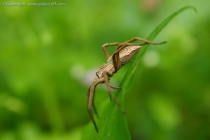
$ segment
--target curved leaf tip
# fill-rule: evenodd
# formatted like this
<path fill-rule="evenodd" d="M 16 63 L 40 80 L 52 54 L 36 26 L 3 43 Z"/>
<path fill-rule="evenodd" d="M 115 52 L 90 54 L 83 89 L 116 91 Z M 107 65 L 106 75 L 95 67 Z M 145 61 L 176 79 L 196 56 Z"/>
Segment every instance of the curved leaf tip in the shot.
<path fill-rule="evenodd" d="M 190 8 L 193 9 L 197 14 L 198 12 L 198 10 L 193 6 L 189 5 L 182 8 L 188 9 Z"/>

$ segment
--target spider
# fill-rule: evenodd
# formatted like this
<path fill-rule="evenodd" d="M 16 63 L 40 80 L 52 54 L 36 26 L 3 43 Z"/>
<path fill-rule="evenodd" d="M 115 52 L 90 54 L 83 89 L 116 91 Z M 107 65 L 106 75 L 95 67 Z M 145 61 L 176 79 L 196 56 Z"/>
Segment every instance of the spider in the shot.
<path fill-rule="evenodd" d="M 91 120 L 94 126 L 97 133 L 98 133 L 98 128 L 97 126 L 91 110 L 92 105 L 93 107 L 93 109 L 96 114 L 97 115 L 98 115 L 94 102 L 94 95 L 96 86 L 101 83 L 105 83 L 109 94 L 110 95 L 110 99 L 113 99 L 123 113 L 125 113 L 124 109 L 122 107 L 114 95 L 111 90 L 111 88 L 116 89 L 120 89 L 122 88 L 113 86 L 109 83 L 110 77 L 111 77 L 124 65 L 131 60 L 131 59 L 140 49 L 142 45 L 149 44 L 158 45 L 166 43 L 166 42 L 157 43 L 146 40 L 138 37 L 135 37 L 125 42 L 121 43 L 116 42 L 112 43 L 107 43 L 102 46 L 102 49 L 107 59 L 107 62 L 109 63 L 104 64 L 101 68 L 96 71 L 96 76 L 98 77 L 94 79 L 91 83 L 88 89 L 88 94 L 87 92 L 88 98 L 88 102 L 87 109 Z M 117 46 L 117 47 L 113 54 L 110 56 L 106 49 L 106 47 L 110 47 L 108 46 Z M 131 43 L 135 41 L 140 41 L 145 42 L 142 44 L 137 44 Z"/>

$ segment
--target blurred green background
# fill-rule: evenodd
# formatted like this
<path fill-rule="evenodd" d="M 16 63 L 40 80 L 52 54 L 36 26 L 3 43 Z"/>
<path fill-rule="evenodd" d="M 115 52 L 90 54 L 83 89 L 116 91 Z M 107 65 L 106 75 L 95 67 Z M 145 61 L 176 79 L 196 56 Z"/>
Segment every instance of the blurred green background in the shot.
<path fill-rule="evenodd" d="M 0 14 L 0 136 L 0 140 L 76 140 L 81 138 L 83 129 L 90 120 L 86 110 L 87 100 L 87 88 L 95 76 L 95 72 L 106 60 L 101 48 L 104 43 L 125 41 L 136 36 L 146 38 L 157 25 L 173 12 L 186 5 L 192 5 L 197 8 L 198 13 L 188 10 L 177 17 L 162 31 L 154 41 L 157 42 L 166 41 L 169 43 L 159 46 L 150 46 L 142 59 L 135 76 L 133 84 L 125 99 L 125 107 L 128 126 L 133 140 L 184 140 L 188 139 L 203 140 L 210 139 L 210 4 L 208 0 L 131 0 L 105 0 L 86 0 L 57 1 L 65 4 L 65 6 L 7 6 L 8 2 L 45 3 L 55 2 L 50 0 L 42 1 L 34 1 L 30 0 L 24 1 L 10 1 L 2 0 Z M 96 105 L 100 106 L 101 102 L 109 97 L 104 85 L 99 85 L 96 91 Z M 130 64 L 128 64 L 111 79 L 112 85 L 118 86 Z M 110 49 L 110 53 L 114 50 Z"/>

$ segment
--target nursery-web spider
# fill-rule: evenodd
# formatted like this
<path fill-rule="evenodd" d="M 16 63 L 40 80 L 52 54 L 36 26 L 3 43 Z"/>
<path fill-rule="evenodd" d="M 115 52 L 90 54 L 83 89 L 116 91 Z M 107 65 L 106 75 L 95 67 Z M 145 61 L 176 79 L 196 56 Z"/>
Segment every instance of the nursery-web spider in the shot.
<path fill-rule="evenodd" d="M 122 43 L 115 42 L 113 43 L 107 43 L 102 46 L 102 49 L 107 59 L 108 63 L 104 64 L 101 68 L 96 71 L 97 78 L 94 79 L 89 87 L 88 92 L 88 112 L 96 131 L 98 132 L 98 128 L 94 119 L 93 115 L 91 111 L 91 106 L 93 106 L 93 108 L 96 114 L 98 115 L 96 108 L 94 104 L 94 94 L 96 86 L 100 83 L 105 83 L 109 94 L 110 95 L 110 99 L 113 99 L 123 113 L 125 113 L 124 109 L 122 107 L 114 95 L 111 91 L 111 88 L 116 89 L 122 89 L 119 87 L 115 87 L 111 85 L 110 85 L 109 81 L 110 77 L 114 74 L 124 65 L 129 61 L 130 61 L 133 56 L 139 51 L 142 45 L 149 44 L 157 45 L 167 43 L 165 42 L 157 43 L 153 42 L 137 37 L 136 37 Z M 113 54 L 110 56 L 106 49 L 107 46 L 117 46 L 117 47 Z M 131 43 L 135 41 L 140 41 L 145 42 L 142 44 L 137 44 Z"/>

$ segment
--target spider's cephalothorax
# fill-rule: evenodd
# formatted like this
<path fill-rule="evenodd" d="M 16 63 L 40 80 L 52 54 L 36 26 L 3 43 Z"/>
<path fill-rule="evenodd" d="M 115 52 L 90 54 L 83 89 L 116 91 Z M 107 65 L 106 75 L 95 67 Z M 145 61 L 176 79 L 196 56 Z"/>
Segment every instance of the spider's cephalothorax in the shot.
<path fill-rule="evenodd" d="M 89 87 L 88 92 L 88 112 L 96 130 L 98 133 L 98 128 L 95 121 L 91 111 L 91 107 L 93 106 L 93 108 L 96 114 L 97 114 L 97 111 L 94 104 L 94 95 L 95 87 L 100 83 L 105 83 L 109 94 L 111 99 L 113 99 L 123 113 L 125 112 L 124 110 L 114 95 L 111 91 L 111 88 L 118 89 L 120 89 L 120 87 L 115 87 L 111 85 L 110 86 L 109 80 L 111 76 L 115 73 L 124 65 L 131 60 L 132 57 L 140 50 L 141 46 L 147 44 L 151 44 L 156 45 L 163 44 L 166 42 L 156 43 L 140 38 L 136 37 L 122 43 L 114 42 L 116 43 L 107 43 L 102 46 L 103 52 L 104 52 L 107 59 L 108 63 L 104 64 L 101 68 L 96 71 L 97 78 L 94 79 Z M 105 48 L 109 46 L 117 46 L 116 51 L 115 49 L 114 53 L 110 56 Z M 143 44 L 137 44 L 131 43 L 135 41 L 136 41 L 136 40 L 144 42 Z"/>

